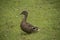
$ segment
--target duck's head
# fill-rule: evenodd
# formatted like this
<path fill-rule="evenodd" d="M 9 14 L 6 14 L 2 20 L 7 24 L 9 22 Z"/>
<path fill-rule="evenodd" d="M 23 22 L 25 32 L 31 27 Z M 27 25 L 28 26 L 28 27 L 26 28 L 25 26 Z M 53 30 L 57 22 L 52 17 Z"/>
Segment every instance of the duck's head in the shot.
<path fill-rule="evenodd" d="M 19 15 L 23 15 L 27 16 L 28 14 L 28 12 L 26 11 L 24 11 Z"/>

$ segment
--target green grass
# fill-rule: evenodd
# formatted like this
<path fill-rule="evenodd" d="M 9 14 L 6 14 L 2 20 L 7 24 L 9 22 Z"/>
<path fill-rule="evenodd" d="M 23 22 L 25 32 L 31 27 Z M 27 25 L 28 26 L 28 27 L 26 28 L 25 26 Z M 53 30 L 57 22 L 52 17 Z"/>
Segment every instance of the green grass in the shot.
<path fill-rule="evenodd" d="M 60 0 L 9 0 L 11 1 L 7 0 L 0 0 L 0 40 L 60 40 Z M 20 23 L 22 19 L 22 17 L 23 16 L 19 15 L 23 10 L 27 10 L 29 13 L 29 15 L 27 21 L 32 24 L 39 27 L 40 29 L 40 31 L 36 33 L 29 34 L 23 35 L 25 34 L 20 28 Z"/>

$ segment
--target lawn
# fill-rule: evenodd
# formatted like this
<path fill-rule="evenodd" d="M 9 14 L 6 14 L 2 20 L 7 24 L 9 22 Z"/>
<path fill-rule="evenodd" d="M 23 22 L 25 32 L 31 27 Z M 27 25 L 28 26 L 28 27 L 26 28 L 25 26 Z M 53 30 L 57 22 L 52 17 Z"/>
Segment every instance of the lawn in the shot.
<path fill-rule="evenodd" d="M 0 40 L 60 40 L 60 0 L 0 0 Z M 24 33 L 20 28 L 20 23 L 22 20 L 23 16 L 22 15 L 18 15 L 24 10 L 28 11 L 29 15 L 28 13 L 27 23 L 28 22 L 34 25 L 39 27 L 40 29 L 40 31 L 36 33 L 28 34 Z"/>

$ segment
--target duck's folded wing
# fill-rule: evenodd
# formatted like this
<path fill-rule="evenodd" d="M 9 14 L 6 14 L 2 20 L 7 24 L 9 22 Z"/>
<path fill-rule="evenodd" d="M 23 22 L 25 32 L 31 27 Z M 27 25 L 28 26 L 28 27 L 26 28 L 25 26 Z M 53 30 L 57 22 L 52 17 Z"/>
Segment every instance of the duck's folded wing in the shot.
<path fill-rule="evenodd" d="M 30 27 L 34 27 L 32 24 L 28 23 L 27 22 L 27 26 Z"/>

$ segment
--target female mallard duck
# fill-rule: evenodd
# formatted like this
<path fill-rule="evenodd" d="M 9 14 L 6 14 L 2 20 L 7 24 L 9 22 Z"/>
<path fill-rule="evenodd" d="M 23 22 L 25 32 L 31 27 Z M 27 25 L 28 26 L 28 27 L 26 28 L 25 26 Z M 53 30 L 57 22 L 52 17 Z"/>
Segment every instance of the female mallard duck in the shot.
<path fill-rule="evenodd" d="M 28 13 L 27 11 L 24 11 L 19 15 L 23 14 L 21 15 L 24 15 L 22 22 L 21 22 L 20 26 L 23 31 L 27 33 L 30 33 L 38 31 L 38 27 L 34 26 L 29 23 L 27 23 L 27 19 Z"/>

